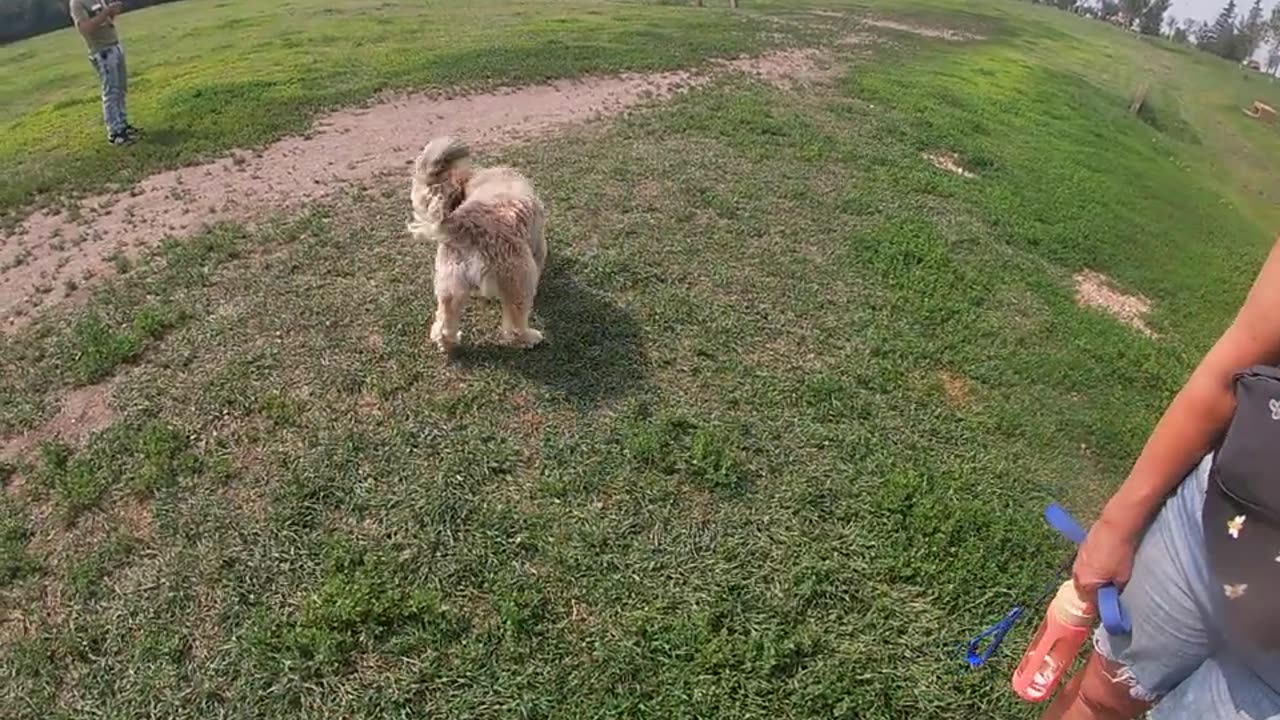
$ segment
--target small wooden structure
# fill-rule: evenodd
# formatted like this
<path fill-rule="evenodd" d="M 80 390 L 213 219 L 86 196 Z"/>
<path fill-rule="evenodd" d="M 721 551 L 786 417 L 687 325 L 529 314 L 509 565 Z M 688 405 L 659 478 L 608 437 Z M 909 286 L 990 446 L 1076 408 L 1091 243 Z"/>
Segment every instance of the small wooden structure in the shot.
<path fill-rule="evenodd" d="M 1276 110 L 1270 106 L 1259 101 L 1255 101 L 1250 108 L 1242 110 L 1247 116 L 1269 123 L 1274 123 L 1276 119 Z"/>

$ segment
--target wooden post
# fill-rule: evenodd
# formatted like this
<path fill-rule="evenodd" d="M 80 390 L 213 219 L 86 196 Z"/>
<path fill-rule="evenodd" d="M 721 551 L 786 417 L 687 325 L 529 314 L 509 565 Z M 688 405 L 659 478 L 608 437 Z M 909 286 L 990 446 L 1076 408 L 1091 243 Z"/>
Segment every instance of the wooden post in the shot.
<path fill-rule="evenodd" d="M 735 9 L 738 8 L 738 0 L 730 0 L 730 6 Z"/>
<path fill-rule="evenodd" d="M 704 5 L 703 4 L 702 0 L 694 0 L 694 3 L 695 7 L 701 7 Z"/>

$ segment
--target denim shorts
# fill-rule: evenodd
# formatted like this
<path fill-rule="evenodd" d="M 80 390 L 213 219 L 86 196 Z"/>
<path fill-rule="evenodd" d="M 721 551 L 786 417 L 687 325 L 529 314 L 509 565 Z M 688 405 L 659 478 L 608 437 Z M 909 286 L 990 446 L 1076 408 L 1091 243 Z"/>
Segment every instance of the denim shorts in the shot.
<path fill-rule="evenodd" d="M 1232 638 L 1219 619 L 1223 590 L 1211 577 L 1205 553 L 1201 518 L 1212 457 L 1205 457 L 1167 500 L 1144 536 L 1137 551 L 1131 580 L 1120 596 L 1133 625 L 1131 635 L 1113 636 L 1099 628 L 1095 636 L 1096 651 L 1122 666 L 1114 681 L 1127 684 L 1135 698 L 1158 701 L 1151 713 L 1153 720 L 1192 718 L 1207 720 L 1280 720 L 1280 653 L 1250 650 L 1246 639 Z"/>

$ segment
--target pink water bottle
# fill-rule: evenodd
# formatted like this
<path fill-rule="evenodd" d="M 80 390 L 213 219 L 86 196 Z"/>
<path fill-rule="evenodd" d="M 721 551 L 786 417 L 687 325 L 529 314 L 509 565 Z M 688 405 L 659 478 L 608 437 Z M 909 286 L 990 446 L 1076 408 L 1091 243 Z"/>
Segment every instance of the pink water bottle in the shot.
<path fill-rule="evenodd" d="M 1095 607 L 1078 595 L 1071 580 L 1062 584 L 1049 606 L 1046 616 L 1013 675 L 1013 690 L 1023 699 L 1030 702 L 1040 702 L 1050 698 L 1066 671 L 1070 668 L 1090 634 L 1096 615 Z"/>

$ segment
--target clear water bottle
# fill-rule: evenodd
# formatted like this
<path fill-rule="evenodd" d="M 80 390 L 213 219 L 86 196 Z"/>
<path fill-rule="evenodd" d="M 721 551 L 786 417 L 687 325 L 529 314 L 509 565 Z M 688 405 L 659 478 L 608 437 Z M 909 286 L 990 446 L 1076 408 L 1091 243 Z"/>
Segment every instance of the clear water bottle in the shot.
<path fill-rule="evenodd" d="M 1067 670 L 1071 667 L 1090 634 L 1096 615 L 1095 607 L 1078 595 L 1071 580 L 1061 585 L 1049 607 L 1045 617 L 1020 662 L 1013 676 L 1013 689 L 1023 699 L 1030 702 L 1042 702 L 1051 696 Z"/>

